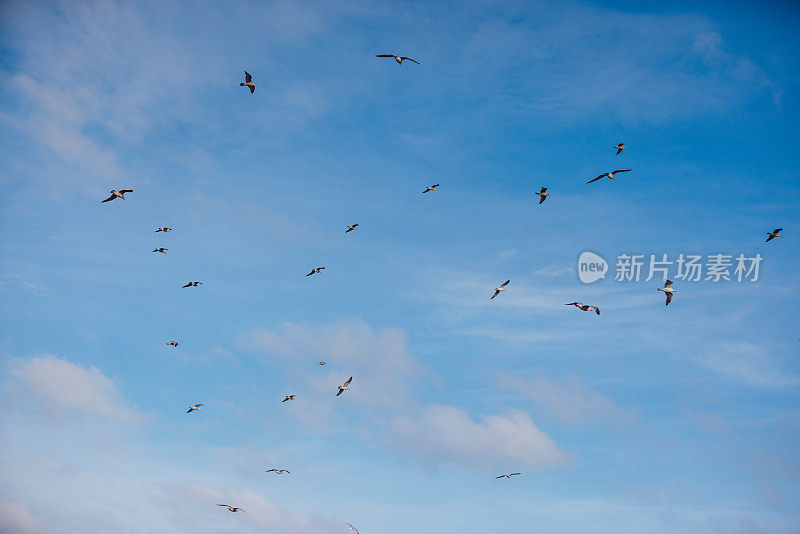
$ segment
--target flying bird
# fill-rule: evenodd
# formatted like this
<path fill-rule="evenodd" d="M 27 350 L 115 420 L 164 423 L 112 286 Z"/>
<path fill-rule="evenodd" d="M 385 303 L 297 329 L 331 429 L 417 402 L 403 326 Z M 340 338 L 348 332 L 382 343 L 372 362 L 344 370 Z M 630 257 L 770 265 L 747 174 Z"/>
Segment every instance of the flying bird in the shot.
<path fill-rule="evenodd" d="M 172 231 L 172 228 L 166 227 L 160 227 L 154 232 L 168 232 Z"/>
<path fill-rule="evenodd" d="M 665 306 L 669 304 L 673 298 L 673 294 L 678 291 L 672 288 L 673 282 L 669 280 L 665 280 L 664 288 L 659 288 L 656 290 L 665 292 L 666 297 L 666 301 Z"/>
<path fill-rule="evenodd" d="M 127 193 L 133 192 L 133 190 L 124 189 L 117 191 L 118 190 L 113 190 L 111 191 L 111 195 L 106 199 L 100 202 L 103 203 L 108 202 L 113 200 L 117 198 L 125 199 L 124 194 Z"/>
<path fill-rule="evenodd" d="M 546 197 L 550 196 L 550 193 L 547 192 L 547 188 L 546 187 L 542 187 L 540 191 L 540 192 L 534 194 L 541 196 L 540 197 L 539 204 L 543 203 L 545 201 Z"/>
<path fill-rule="evenodd" d="M 397 62 L 398 64 L 402 64 L 403 61 L 406 60 L 419 64 L 419 62 L 411 58 L 402 56 L 397 56 L 393 54 L 379 54 L 381 55 L 376 55 L 376 57 L 385 58 L 394 58 Z"/>
<path fill-rule="evenodd" d="M 343 385 L 339 386 L 338 387 L 338 391 L 336 395 L 337 396 L 341 395 L 343 391 L 351 389 L 349 387 L 349 385 L 353 379 L 352 375 L 347 381 L 345 381 Z"/>
<path fill-rule="evenodd" d="M 248 87 L 252 95 L 252 93 L 254 93 L 256 85 L 252 80 L 252 75 L 245 71 L 245 77 L 246 81 L 244 83 L 240 83 L 240 86 L 244 86 Z"/>
<path fill-rule="evenodd" d="M 217 504 L 217 506 L 220 506 L 225 507 L 231 512 L 237 512 L 242 511 L 240 512 L 245 512 L 242 508 L 236 507 L 230 506 L 232 505 L 222 504 Z"/>
<path fill-rule="evenodd" d="M 430 191 L 434 191 L 438 190 L 435 188 L 439 187 L 439 184 L 434 184 L 436 185 L 426 186 L 425 192 L 424 190 L 423 193 L 424 194 Z"/>
<path fill-rule="evenodd" d="M 287 474 L 291 474 L 289 470 L 285 469 L 276 469 L 272 468 L 274 469 L 265 470 L 265 472 L 273 472 L 277 474 L 282 474 L 286 473 Z"/>
<path fill-rule="evenodd" d="M 351 524 L 350 523 L 346 523 L 349 527 L 351 530 L 355 532 L 355 534 L 359 534 L 359 533 L 358 529 Z"/>
<path fill-rule="evenodd" d="M 346 229 L 345 233 L 348 233 L 354 230 L 356 230 L 359 225 L 357 224 L 359 223 L 355 223 L 355 224 L 347 226 L 347 231 Z"/>
<path fill-rule="evenodd" d="M 626 169 L 622 170 L 615 170 L 611 172 L 604 173 L 593 179 L 587 182 L 587 184 L 590 183 L 594 182 L 602 178 L 607 177 L 613 180 L 615 178 L 615 174 L 625 172 L 629 172 L 632 170 L 630 169 Z"/>
<path fill-rule="evenodd" d="M 185 285 L 181 286 L 184 288 L 189 287 L 196 287 L 203 284 L 201 283 L 203 282 L 194 281 L 193 282 L 189 282 Z"/>
<path fill-rule="evenodd" d="M 496 479 L 505 478 L 511 478 L 512 476 L 521 475 L 521 473 L 509 473 L 511 474 L 507 474 L 501 475 L 496 477 Z"/>
<path fill-rule="evenodd" d="M 784 229 L 780 228 L 776 228 L 773 232 L 769 232 L 766 234 L 770 237 L 768 237 L 765 242 L 769 242 L 771 240 L 776 237 L 784 237 L 780 235 L 780 232 Z"/>
<path fill-rule="evenodd" d="M 496 297 L 499 293 L 506 290 L 505 288 L 510 282 L 510 280 L 505 281 L 507 282 L 502 283 L 499 287 L 495 288 L 495 292 L 490 299 L 491 300 Z"/>
<path fill-rule="evenodd" d="M 205 405 L 201 403 L 200 403 L 190 406 L 186 413 L 190 413 L 194 411 L 202 411 L 202 409 L 201 407 Z"/>
<path fill-rule="evenodd" d="M 317 362 L 316 363 L 316 364 L 322 366 L 322 365 L 326 365 L 328 363 L 324 361 L 319 361 Z"/>
<path fill-rule="evenodd" d="M 316 274 L 322 272 L 320 271 L 325 269 L 325 267 L 320 267 L 312 269 L 312 271 L 305 276 L 310 276 L 314 274 Z"/>
<path fill-rule="evenodd" d="M 616 154 L 619 155 L 623 150 L 627 148 L 628 147 L 625 147 L 623 143 L 619 143 L 619 144 L 611 148 L 613 148 L 617 150 Z"/>
<path fill-rule="evenodd" d="M 600 311 L 598 307 L 585 304 L 581 302 L 572 302 L 565 305 L 571 305 L 576 307 L 583 311 L 585 311 L 594 310 L 597 315 L 600 315 Z"/>
<path fill-rule="evenodd" d="M 157 248 L 152 251 L 153 252 L 159 252 L 165 254 L 168 249 L 166 248 L 160 247 L 162 248 Z"/>
<path fill-rule="evenodd" d="M 296 395 L 292 394 L 293 395 L 288 395 L 281 401 L 282 403 L 290 400 L 294 400 Z"/>
<path fill-rule="evenodd" d="M 166 344 L 173 347 L 176 347 L 180 344 L 178 342 L 173 340 L 173 341 L 166 342 Z"/>

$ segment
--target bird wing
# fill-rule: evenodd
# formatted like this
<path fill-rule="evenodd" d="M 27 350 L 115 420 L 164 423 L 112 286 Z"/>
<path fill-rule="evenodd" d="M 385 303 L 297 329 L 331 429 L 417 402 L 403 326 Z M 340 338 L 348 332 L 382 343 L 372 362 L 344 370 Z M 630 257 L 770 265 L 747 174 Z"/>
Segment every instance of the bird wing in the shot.
<path fill-rule="evenodd" d="M 590 183 L 594 182 L 606 176 L 607 175 L 603 174 L 587 182 L 587 184 Z"/>
<path fill-rule="evenodd" d="M 611 173 L 613 174 L 625 172 L 629 172 L 632 170 L 630 169 L 625 169 L 623 170 L 616 170 Z"/>
<path fill-rule="evenodd" d="M 621 148 L 617 148 L 617 150 L 616 154 L 618 155 L 624 150 Z"/>
<path fill-rule="evenodd" d="M 665 292 L 666 294 L 666 301 L 665 306 L 669 304 L 671 301 L 673 297 L 673 293 L 671 292 Z"/>
<path fill-rule="evenodd" d="M 346 387 L 350 384 L 353 378 L 352 375 L 343 385 Z"/>
<path fill-rule="evenodd" d="M 311 272 L 304 276 L 310 276 L 315 273 L 314 272 L 312 269 L 312 272 Z"/>
<path fill-rule="evenodd" d="M 324 267 L 319 267 L 318 269 L 320 270 L 324 270 L 326 268 Z"/>
<path fill-rule="evenodd" d="M 133 192 L 133 190 L 123 189 L 118 192 L 122 194 Z"/>
<path fill-rule="evenodd" d="M 251 85 L 250 87 L 249 85 L 249 87 L 251 94 L 253 94 L 255 90 L 255 87 Z"/>
<path fill-rule="evenodd" d="M 358 529 L 353 526 L 352 524 L 348 523 L 347 524 L 351 530 L 353 530 L 356 534 L 360 534 L 359 533 Z"/>
<path fill-rule="evenodd" d="M 343 389 L 339 388 L 339 389 L 336 395 L 337 396 L 341 395 L 343 391 Z"/>
<path fill-rule="evenodd" d="M 246 83 L 250 83 L 252 80 L 252 75 L 245 71 Z"/>
<path fill-rule="evenodd" d="M 521 475 L 521 473 L 511 473 L 509 476 Z"/>
<path fill-rule="evenodd" d="M 191 406 L 189 410 L 188 409 L 186 413 L 190 413 L 193 409 Z"/>
<path fill-rule="evenodd" d="M 667 279 L 664 284 L 665 288 L 667 288 L 671 287 L 673 283 L 672 281 Z"/>
<path fill-rule="evenodd" d="M 102 203 L 110 201 L 117 197 L 115 196 L 117 195 L 111 194 L 111 196 L 106 199 L 100 202 Z"/>
<path fill-rule="evenodd" d="M 376 57 L 380 57 L 382 58 L 389 57 L 393 58 L 396 57 L 392 54 L 379 54 L 381 55 L 376 55 Z"/>
<path fill-rule="evenodd" d="M 265 472 L 274 472 L 277 470 L 273 468 L 274 469 L 265 470 Z"/>
<path fill-rule="evenodd" d="M 350 227 L 349 226 L 345 233 L 348 233 L 354 229 Z"/>
<path fill-rule="evenodd" d="M 543 195 L 541 195 L 540 198 L 539 204 L 543 203 L 545 201 L 546 197 Z"/>
<path fill-rule="evenodd" d="M 406 60 L 411 61 L 417 64 L 419 64 L 419 62 L 411 58 L 407 57 L 402 57 L 399 59 L 404 60 Z"/>
<path fill-rule="evenodd" d="M 496 297 L 499 293 L 500 291 L 496 289 L 495 292 L 490 299 L 491 300 Z"/>
<path fill-rule="evenodd" d="M 182 286 L 183 288 L 190 287 L 191 285 L 191 283 L 187 283 L 186 285 Z"/>
<path fill-rule="evenodd" d="M 598 307 L 596 306 L 591 306 L 590 308 L 594 309 L 597 315 L 600 315 L 600 311 Z"/>
<path fill-rule="evenodd" d="M 439 187 L 440 184 L 435 184 L 430 187 L 434 188 Z"/>
<path fill-rule="evenodd" d="M 542 187 L 540 191 L 540 193 L 543 193 L 547 191 L 547 187 Z"/>
<path fill-rule="evenodd" d="M 229 507 L 229 505 L 225 504 L 217 504 L 217 506 Z"/>
<path fill-rule="evenodd" d="M 501 285 L 500 287 L 504 287 L 510 283 L 510 280 L 508 280 L 502 284 Z"/>

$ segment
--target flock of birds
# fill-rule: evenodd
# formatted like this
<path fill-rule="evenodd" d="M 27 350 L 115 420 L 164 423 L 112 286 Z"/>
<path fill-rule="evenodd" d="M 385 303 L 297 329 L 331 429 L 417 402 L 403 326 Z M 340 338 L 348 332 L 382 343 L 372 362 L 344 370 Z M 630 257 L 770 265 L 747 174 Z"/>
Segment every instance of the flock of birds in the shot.
<path fill-rule="evenodd" d="M 631 172 L 631 169 L 620 169 L 600 174 L 586 183 L 592 183 L 607 177 L 613 181 L 618 173 Z M 667 296 L 665 305 L 669 305 L 676 290 L 672 287 L 673 281 L 665 280 L 663 288 L 657 288 Z M 564 305 L 573 306 L 582 311 L 593 311 L 600 316 L 600 307 L 575 301 Z M 119 198 L 125 200 L 125 193 L 133 193 L 132 189 L 111 190 L 110 196 L 100 203 L 106 203 Z M 409 61 L 419 65 L 419 62 L 409 57 L 390 54 L 377 54 L 378 58 L 393 58 L 400 66 L 405 61 Z M 249 88 L 251 95 L 255 92 L 256 85 L 251 74 L 245 71 L 245 82 L 240 83 L 240 86 Z M 507 280 L 495 288 L 490 300 L 498 296 L 501 292 L 505 292 L 511 280 Z M 351 376 L 343 384 L 339 385 L 335 396 L 339 396 L 344 392 L 349 390 L 353 377 Z M 541 187 L 540 191 L 534 194 L 539 196 L 539 204 L 543 203 L 550 195 L 547 187 Z M 776 237 L 782 237 L 780 233 L 784 228 L 777 228 L 771 232 L 767 232 L 767 243 Z M 197 403 L 190 406 L 186 413 L 199 412 L 203 410 L 204 403 Z M 246 512 L 240 507 L 224 504 L 217 504 L 232 512 Z M 273 468 L 264 471 L 280 475 L 292 473 L 287 469 L 281 469 Z M 426 187 L 422 194 L 436 192 L 440 184 L 433 184 Z M 620 155 L 627 147 L 621 142 L 612 148 L 616 150 L 616 155 Z M 326 268 L 323 266 L 312 269 L 305 277 L 321 273 Z M 200 281 L 190 281 L 181 288 L 196 287 L 203 285 Z M 523 473 L 515 472 L 494 477 L 498 479 L 505 478 L 509 479 Z M 358 229 L 359 224 L 355 223 L 347 226 L 346 234 Z M 295 394 L 285 395 L 282 403 L 297 399 Z M 169 249 L 162 247 L 153 249 L 154 253 L 166 254 Z M 158 227 L 155 232 L 170 232 L 174 229 L 169 227 Z M 172 347 L 177 347 L 179 343 L 173 340 L 165 343 Z M 359 534 L 359 530 L 350 523 L 346 523 L 350 529 Z M 318 360 L 317 365 L 324 366 L 327 362 Z"/>

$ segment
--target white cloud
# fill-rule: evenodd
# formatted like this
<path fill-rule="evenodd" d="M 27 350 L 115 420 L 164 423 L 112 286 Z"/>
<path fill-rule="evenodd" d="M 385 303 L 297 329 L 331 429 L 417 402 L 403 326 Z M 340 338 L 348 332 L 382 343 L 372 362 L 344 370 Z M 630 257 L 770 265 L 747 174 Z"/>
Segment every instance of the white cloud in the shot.
<path fill-rule="evenodd" d="M 429 405 L 415 416 L 396 416 L 390 423 L 393 436 L 401 449 L 429 465 L 460 465 L 475 468 L 513 469 L 525 467 L 535 469 L 551 468 L 568 463 L 569 456 L 558 449 L 555 443 L 546 433 L 539 429 L 527 414 L 519 410 L 511 410 L 505 413 L 486 416 L 475 422 L 466 411 L 451 406 Z"/>
<path fill-rule="evenodd" d="M 36 517 L 21 503 L 4 500 L 0 500 L 0 534 L 38 534 L 46 531 L 43 521 Z"/>
<path fill-rule="evenodd" d="M 120 421 L 139 421 L 143 416 L 122 397 L 115 384 L 95 367 L 85 368 L 65 360 L 53 357 L 36 358 L 25 360 L 17 360 L 12 373 L 22 379 L 27 387 L 36 398 L 51 409 L 69 409 L 101 416 Z"/>
<path fill-rule="evenodd" d="M 574 423 L 584 421 L 591 417 L 621 415 L 621 411 L 610 398 L 602 395 L 588 387 L 575 377 L 571 377 L 559 383 L 539 376 L 531 381 L 515 376 L 508 375 L 500 378 L 500 385 L 507 389 L 520 392 L 536 403 L 544 407 L 555 417 L 565 422 Z"/>

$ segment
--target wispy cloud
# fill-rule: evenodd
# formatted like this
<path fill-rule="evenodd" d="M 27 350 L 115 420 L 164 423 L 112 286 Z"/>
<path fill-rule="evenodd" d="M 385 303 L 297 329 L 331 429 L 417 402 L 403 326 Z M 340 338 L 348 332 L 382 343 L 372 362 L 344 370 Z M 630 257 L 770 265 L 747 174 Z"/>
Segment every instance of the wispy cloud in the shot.
<path fill-rule="evenodd" d="M 43 521 L 32 514 L 24 504 L 6 500 L 0 500 L 0 533 L 7 534 L 40 534 L 48 531 Z"/>
<path fill-rule="evenodd" d="M 121 395 L 113 381 L 107 377 L 94 367 L 86 368 L 63 359 L 51 357 L 25 359 L 13 362 L 13 374 L 22 380 L 24 384 L 36 398 L 50 409 L 55 411 L 70 410 L 96 415 L 120 421 L 131 422 L 140 421 L 144 416 Z"/>

